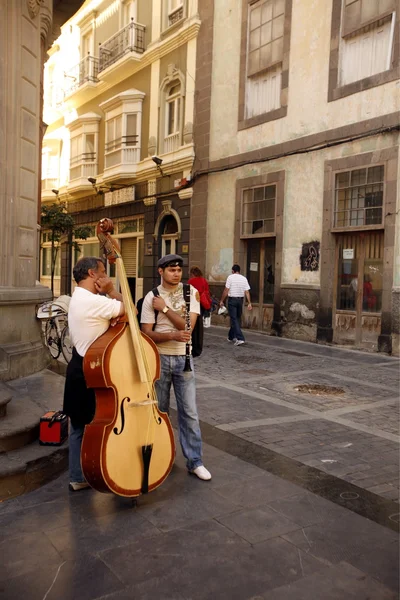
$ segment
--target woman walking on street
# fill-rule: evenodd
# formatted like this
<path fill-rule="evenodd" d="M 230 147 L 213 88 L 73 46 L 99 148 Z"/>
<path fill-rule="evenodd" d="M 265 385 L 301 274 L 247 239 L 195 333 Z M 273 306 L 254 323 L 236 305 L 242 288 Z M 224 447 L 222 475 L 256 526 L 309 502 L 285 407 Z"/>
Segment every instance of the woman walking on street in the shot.
<path fill-rule="evenodd" d="M 202 272 L 199 267 L 195 266 L 190 269 L 190 278 L 187 282 L 199 291 L 200 301 L 201 316 L 204 318 L 210 317 L 210 312 L 212 301 L 209 289 L 209 285 L 207 281 L 204 277 Z"/>

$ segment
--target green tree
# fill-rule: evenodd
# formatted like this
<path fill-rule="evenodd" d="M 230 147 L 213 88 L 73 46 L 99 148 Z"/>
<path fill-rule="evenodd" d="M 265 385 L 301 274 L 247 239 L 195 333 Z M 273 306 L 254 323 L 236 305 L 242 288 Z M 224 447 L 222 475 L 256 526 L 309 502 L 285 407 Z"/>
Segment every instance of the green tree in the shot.
<path fill-rule="evenodd" d="M 79 252 L 80 246 L 73 238 L 86 239 L 90 233 L 90 227 L 86 226 L 76 226 L 73 217 L 68 213 L 66 203 L 61 201 L 48 205 L 42 205 L 41 212 L 41 225 L 44 230 L 50 231 L 51 245 L 51 289 L 54 295 L 54 276 L 57 257 L 61 242 L 65 240 L 68 244 L 71 250 L 76 248 Z"/>

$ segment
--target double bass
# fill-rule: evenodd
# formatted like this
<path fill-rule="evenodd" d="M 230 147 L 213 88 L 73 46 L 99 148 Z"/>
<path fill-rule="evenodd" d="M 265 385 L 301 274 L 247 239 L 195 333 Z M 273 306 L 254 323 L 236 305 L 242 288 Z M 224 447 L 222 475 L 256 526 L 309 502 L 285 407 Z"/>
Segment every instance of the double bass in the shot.
<path fill-rule="evenodd" d="M 111 327 L 90 346 L 84 358 L 83 367 L 87 386 L 95 389 L 96 407 L 94 419 L 85 428 L 81 451 L 82 470 L 87 481 L 95 489 L 101 492 L 108 492 L 127 497 L 136 497 L 155 489 L 166 479 L 173 465 L 175 454 L 174 436 L 168 415 L 159 410 L 154 384 L 160 375 L 160 360 L 157 348 L 153 341 L 140 330 L 118 243 L 111 236 L 113 225 L 111 219 L 102 219 L 97 226 L 97 234 L 100 244 L 109 262 L 115 263 L 127 318 Z"/>

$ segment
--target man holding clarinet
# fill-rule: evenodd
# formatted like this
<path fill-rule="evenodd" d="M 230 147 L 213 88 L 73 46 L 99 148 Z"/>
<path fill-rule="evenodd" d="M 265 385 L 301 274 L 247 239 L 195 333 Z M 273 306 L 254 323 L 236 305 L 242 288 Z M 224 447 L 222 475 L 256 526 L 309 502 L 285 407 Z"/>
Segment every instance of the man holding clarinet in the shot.
<path fill-rule="evenodd" d="M 199 294 L 194 287 L 190 285 L 190 311 L 187 311 L 183 285 L 181 282 L 183 261 L 182 257 L 171 253 L 158 260 L 158 271 L 161 277 L 161 284 L 157 288 L 158 296 L 152 290 L 144 298 L 141 315 L 141 330 L 155 342 L 160 353 L 161 367 L 160 379 L 155 384 L 159 407 L 162 412 L 169 412 L 171 383 L 173 386 L 177 404 L 179 433 L 181 448 L 186 460 L 188 471 L 203 480 L 211 480 L 211 474 L 204 466 L 202 460 L 202 442 L 196 403 L 196 393 L 193 360 L 191 356 L 191 333 L 196 323 L 200 310 Z"/>

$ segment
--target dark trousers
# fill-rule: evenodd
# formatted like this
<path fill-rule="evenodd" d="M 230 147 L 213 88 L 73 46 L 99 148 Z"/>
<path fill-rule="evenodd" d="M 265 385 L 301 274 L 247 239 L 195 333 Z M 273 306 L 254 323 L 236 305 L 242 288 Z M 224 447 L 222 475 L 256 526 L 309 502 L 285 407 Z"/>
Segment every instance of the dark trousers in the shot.
<path fill-rule="evenodd" d="M 233 339 L 245 341 L 244 336 L 242 332 L 240 323 L 242 314 L 244 297 L 228 297 L 228 311 L 230 317 L 231 325 L 228 336 L 230 340 L 234 340 Z"/>
<path fill-rule="evenodd" d="M 64 392 L 64 397 L 63 412 L 70 417 L 69 454 L 69 460 L 70 482 L 84 482 L 84 477 L 81 468 L 81 447 L 85 425 L 91 422 L 94 416 L 96 403 L 94 390 L 87 388 L 83 370 L 83 358 L 78 354 L 74 347 L 71 359 L 67 368 Z"/>

